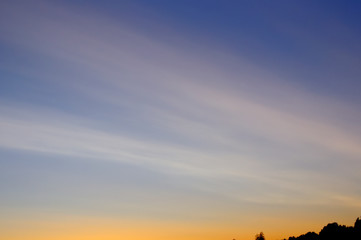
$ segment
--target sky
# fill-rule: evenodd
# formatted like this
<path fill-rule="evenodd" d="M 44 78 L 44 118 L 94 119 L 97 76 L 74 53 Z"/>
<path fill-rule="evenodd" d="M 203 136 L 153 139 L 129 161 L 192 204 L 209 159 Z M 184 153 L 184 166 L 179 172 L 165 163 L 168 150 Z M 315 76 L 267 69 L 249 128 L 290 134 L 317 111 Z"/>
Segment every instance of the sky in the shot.
<path fill-rule="evenodd" d="M 276 240 L 313 231 L 318 232 L 329 222 L 352 225 L 361 212 L 361 30 L 361 1 L 298 1 L 128 0 L 117 1 L 49 0 L 2 0 L 0 7 L 0 238 L 6 240 L 78 239 L 183 240 L 246 240 L 263 231 L 267 240 Z"/>

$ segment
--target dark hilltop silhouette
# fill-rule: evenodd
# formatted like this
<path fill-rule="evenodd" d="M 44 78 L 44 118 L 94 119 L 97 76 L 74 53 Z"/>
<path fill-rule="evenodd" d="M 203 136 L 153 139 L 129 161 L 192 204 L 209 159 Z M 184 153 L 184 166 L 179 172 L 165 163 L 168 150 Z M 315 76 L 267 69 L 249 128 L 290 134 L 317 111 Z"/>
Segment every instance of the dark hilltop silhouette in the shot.
<path fill-rule="evenodd" d="M 361 240 L 361 219 L 357 218 L 354 224 L 354 226 L 350 226 L 340 225 L 338 223 L 334 222 L 335 223 L 330 223 L 323 227 L 321 231 L 318 234 L 314 232 L 309 232 L 296 237 L 293 236 L 288 238 L 288 240 Z M 258 240 L 265 240 L 264 234 L 261 232 L 262 233 L 256 235 L 255 239 Z M 287 240 L 286 238 L 282 240 Z"/>

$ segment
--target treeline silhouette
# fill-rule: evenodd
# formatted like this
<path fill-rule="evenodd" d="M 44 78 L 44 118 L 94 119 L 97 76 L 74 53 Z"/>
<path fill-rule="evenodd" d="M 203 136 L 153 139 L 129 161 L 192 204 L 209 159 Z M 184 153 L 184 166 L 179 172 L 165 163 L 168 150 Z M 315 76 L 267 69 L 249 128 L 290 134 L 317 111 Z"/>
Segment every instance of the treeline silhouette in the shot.
<path fill-rule="evenodd" d="M 293 237 L 289 237 L 288 240 L 361 240 L 361 219 L 357 218 L 355 223 L 354 226 L 337 225 L 339 224 L 335 222 L 334 223 L 330 223 L 324 227 L 323 228 L 318 234 L 314 232 L 309 232 L 305 234 L 301 235 L 297 237 L 291 236 Z"/>

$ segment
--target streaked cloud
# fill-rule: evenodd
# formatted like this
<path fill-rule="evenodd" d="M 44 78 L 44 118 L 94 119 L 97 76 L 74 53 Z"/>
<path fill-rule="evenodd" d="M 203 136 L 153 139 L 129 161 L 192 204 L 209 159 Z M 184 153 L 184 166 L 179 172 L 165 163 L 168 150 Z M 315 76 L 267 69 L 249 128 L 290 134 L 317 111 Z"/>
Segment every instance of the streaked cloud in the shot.
<path fill-rule="evenodd" d="M 111 19 L 96 13 L 90 9 L 84 10 L 64 4 L 38 1 L 34 4 L 26 3 L 3 3 L 1 8 L 0 39 L 2 45 L 13 48 L 19 62 L 1 61 L 1 71 L 8 74 L 0 81 L 8 92 L 0 98 L 0 148 L 7 150 L 65 156 L 75 161 L 79 158 L 103 161 L 113 161 L 154 171 L 169 179 L 175 176 L 183 183 L 188 192 L 198 191 L 201 200 L 207 192 L 218 199 L 226 198 L 228 202 L 277 206 L 288 205 L 296 206 L 359 207 L 360 196 L 358 188 L 361 151 L 360 119 L 361 115 L 359 109 L 343 99 L 308 92 L 289 80 L 281 77 L 277 70 L 271 71 L 219 46 L 205 43 L 200 50 L 186 39 L 198 39 L 190 35 L 183 29 L 176 33 L 162 23 L 148 23 L 165 31 L 151 34 L 140 26 L 135 26 L 123 19 Z M 166 42 L 163 37 L 170 33 L 177 41 Z M 13 86 L 10 78 L 17 78 L 17 85 Z M 219 206 L 219 212 L 225 209 L 232 215 L 228 208 Z M 205 214 L 208 209 L 204 209 L 199 214 Z"/>

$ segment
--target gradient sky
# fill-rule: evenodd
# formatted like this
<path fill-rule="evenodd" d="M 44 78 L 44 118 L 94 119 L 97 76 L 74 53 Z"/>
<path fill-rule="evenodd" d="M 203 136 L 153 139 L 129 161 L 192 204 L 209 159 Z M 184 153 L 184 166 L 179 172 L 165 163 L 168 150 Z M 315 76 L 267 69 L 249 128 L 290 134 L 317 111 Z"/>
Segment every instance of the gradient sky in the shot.
<path fill-rule="evenodd" d="M 78 239 L 179 240 L 241 240 L 252 239 L 262 230 L 268 240 L 275 240 L 312 231 L 318 231 L 329 222 L 351 225 L 361 212 L 361 1 L 216 1 L 205 0 L 93 1 L 35 1 L 1 0 L 0 5 L 0 238 L 6 240 Z"/>

